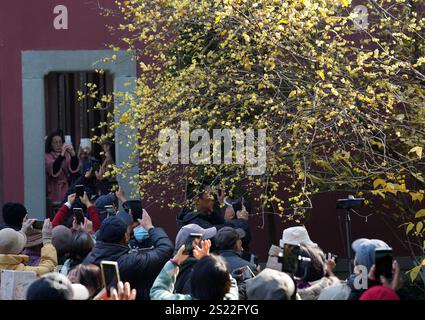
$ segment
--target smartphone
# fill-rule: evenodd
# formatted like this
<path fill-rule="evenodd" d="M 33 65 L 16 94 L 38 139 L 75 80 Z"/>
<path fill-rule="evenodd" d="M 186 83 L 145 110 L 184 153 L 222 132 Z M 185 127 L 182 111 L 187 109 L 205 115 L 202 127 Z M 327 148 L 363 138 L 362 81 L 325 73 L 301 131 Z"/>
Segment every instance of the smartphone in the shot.
<path fill-rule="evenodd" d="M 283 251 L 279 254 L 278 263 L 279 261 L 282 265 L 282 272 L 284 272 L 293 275 L 297 272 L 299 265 L 300 254 L 301 250 L 300 245 L 297 245 L 285 244 Z"/>
<path fill-rule="evenodd" d="M 83 209 L 79 208 L 73 208 L 74 217 L 75 217 L 77 224 L 84 224 L 84 214 Z"/>
<path fill-rule="evenodd" d="M 119 270 L 118 263 L 115 261 L 101 261 L 100 264 L 102 276 L 103 285 L 106 289 L 108 297 L 110 294 L 111 288 L 116 288 L 118 287 L 118 283 L 120 280 Z"/>
<path fill-rule="evenodd" d="M 65 144 L 73 145 L 72 144 L 72 140 L 71 135 L 66 135 L 65 138 Z"/>
<path fill-rule="evenodd" d="M 116 212 L 113 206 L 111 205 L 106 205 L 104 206 L 108 217 L 113 216 L 117 215 L 116 214 Z"/>
<path fill-rule="evenodd" d="M 338 260 L 338 255 L 330 253 L 329 252 L 326 256 L 326 260 L 333 259 L 336 265 Z"/>
<path fill-rule="evenodd" d="M 76 185 L 75 188 L 76 192 L 76 196 L 77 198 L 85 196 L 84 195 L 84 185 Z"/>
<path fill-rule="evenodd" d="M 93 171 L 99 171 L 100 169 L 100 163 L 96 161 L 94 161 L 92 167 Z"/>
<path fill-rule="evenodd" d="M 254 273 L 249 266 L 243 266 L 245 267 L 241 267 L 240 270 L 242 274 L 244 280 L 250 279 L 255 277 L 255 275 Z"/>
<path fill-rule="evenodd" d="M 392 249 L 390 248 L 388 249 L 375 249 L 375 275 L 376 279 L 379 279 L 381 275 L 388 279 L 392 279 L 393 260 L 393 256 Z"/>
<path fill-rule="evenodd" d="M 193 240 L 197 239 L 199 240 L 198 243 L 198 245 L 201 238 L 202 238 L 202 234 L 200 233 L 191 233 L 186 241 L 185 245 L 185 249 L 183 253 L 186 255 L 193 256 L 193 251 L 194 247 L 193 244 Z"/>
<path fill-rule="evenodd" d="M 44 222 L 43 220 L 37 220 L 33 222 L 32 227 L 35 229 L 41 230 L 43 228 Z"/>
<path fill-rule="evenodd" d="M 233 209 L 236 215 L 237 212 L 242 210 L 243 206 L 242 206 L 243 204 L 241 199 L 239 200 L 238 200 L 232 204 Z"/>
<path fill-rule="evenodd" d="M 138 219 L 142 219 L 143 211 L 142 205 L 142 201 L 140 200 L 128 200 L 122 204 L 123 207 L 126 212 L 129 213 L 130 209 L 133 219 L 133 221 L 137 223 Z"/>

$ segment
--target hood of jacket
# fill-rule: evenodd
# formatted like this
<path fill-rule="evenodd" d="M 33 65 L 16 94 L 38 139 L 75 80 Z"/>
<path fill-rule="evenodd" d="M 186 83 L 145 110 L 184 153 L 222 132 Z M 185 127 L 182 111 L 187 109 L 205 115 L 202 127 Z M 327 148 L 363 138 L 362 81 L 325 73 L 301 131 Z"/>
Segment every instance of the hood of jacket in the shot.
<path fill-rule="evenodd" d="M 0 269 L 9 269 L 13 270 L 17 266 L 24 263 L 28 262 L 29 258 L 27 255 L 20 255 L 4 254 L 0 254 Z"/>

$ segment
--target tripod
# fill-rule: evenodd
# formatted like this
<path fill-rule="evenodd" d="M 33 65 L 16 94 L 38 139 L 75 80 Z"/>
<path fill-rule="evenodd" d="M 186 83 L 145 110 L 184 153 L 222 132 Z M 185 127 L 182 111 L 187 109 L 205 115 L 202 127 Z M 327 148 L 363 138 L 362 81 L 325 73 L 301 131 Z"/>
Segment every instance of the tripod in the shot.
<path fill-rule="evenodd" d="M 352 262 L 351 264 L 352 256 L 352 252 L 351 248 L 352 238 L 351 221 L 350 212 L 353 210 L 350 208 L 345 208 L 344 213 L 345 211 L 345 221 L 346 235 L 347 255 L 348 263 L 347 261 L 349 275 L 353 274 L 352 273 Z"/>
<path fill-rule="evenodd" d="M 348 271 L 350 275 L 352 272 L 352 265 L 351 263 L 352 255 L 351 247 L 352 239 L 351 220 L 350 213 L 355 212 L 352 208 L 363 204 L 365 200 L 364 198 L 356 198 L 350 194 L 347 199 L 338 199 L 336 205 L 336 209 L 344 209 L 345 213 L 346 240 L 347 249 L 348 267 Z"/>

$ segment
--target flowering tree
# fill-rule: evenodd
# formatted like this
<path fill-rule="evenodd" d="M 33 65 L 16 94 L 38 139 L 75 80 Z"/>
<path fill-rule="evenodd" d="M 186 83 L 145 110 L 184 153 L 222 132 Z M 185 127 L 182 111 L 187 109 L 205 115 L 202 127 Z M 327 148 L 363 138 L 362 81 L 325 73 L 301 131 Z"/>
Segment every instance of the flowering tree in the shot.
<path fill-rule="evenodd" d="M 125 48 L 135 53 L 142 70 L 132 93 L 115 93 L 114 99 L 123 102 L 115 111 L 120 120 L 115 122 L 111 115 L 108 125 L 112 131 L 119 127 L 128 128 L 128 145 L 135 147 L 132 157 L 126 165 L 115 169 L 117 174 L 128 175 L 134 159 L 138 159 L 139 169 L 130 175 L 147 200 L 167 194 L 167 205 L 182 204 L 181 193 L 189 183 L 206 176 L 234 192 L 239 185 L 250 191 L 261 204 L 259 211 L 270 211 L 287 219 L 297 219 L 312 206 L 311 195 L 320 192 L 346 190 L 358 195 L 368 194 L 370 199 L 399 201 L 405 222 L 416 219 L 414 225 L 408 224 L 408 233 L 415 232 L 417 239 L 423 235 L 423 211 L 419 211 L 424 195 L 425 186 L 423 149 L 425 134 L 425 75 L 424 36 L 425 25 L 423 0 L 370 0 L 359 10 L 354 10 L 350 0 L 129 0 L 116 3 L 126 22 L 115 29 L 126 34 L 122 38 Z M 178 129 L 181 121 L 189 121 L 192 128 L 206 128 L 209 132 L 217 128 L 267 129 L 267 162 L 265 174 L 247 175 L 247 164 L 214 164 L 199 166 L 188 164 L 162 164 L 158 162 L 159 130 L 166 128 Z M 367 9 L 368 17 L 362 16 Z"/>

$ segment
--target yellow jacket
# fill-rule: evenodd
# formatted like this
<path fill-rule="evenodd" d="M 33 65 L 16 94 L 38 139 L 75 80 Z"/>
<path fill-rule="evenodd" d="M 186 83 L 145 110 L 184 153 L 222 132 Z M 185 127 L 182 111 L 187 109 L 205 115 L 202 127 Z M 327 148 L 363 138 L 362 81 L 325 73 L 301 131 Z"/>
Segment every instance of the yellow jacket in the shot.
<path fill-rule="evenodd" d="M 26 266 L 25 264 L 30 258 L 26 255 L 0 254 L 0 270 L 30 271 L 36 272 L 37 277 L 50 272 L 53 272 L 57 264 L 57 253 L 55 247 L 51 244 L 47 244 L 42 247 L 40 261 L 38 266 Z"/>

